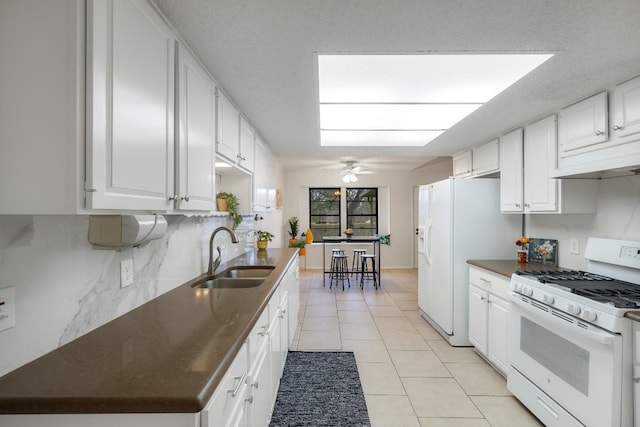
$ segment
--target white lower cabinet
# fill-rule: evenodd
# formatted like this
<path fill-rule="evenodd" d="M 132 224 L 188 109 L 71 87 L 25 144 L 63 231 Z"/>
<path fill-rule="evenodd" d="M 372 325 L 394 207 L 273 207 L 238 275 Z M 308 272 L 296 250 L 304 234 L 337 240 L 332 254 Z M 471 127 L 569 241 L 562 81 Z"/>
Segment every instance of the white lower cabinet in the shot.
<path fill-rule="evenodd" d="M 247 413 L 247 387 L 248 363 L 247 344 L 243 344 L 241 349 L 203 411 L 201 413 L 201 427 L 231 427 L 248 426 Z"/>
<path fill-rule="evenodd" d="M 491 272 L 474 267 L 470 267 L 469 274 L 469 339 L 479 353 L 487 359 L 497 370 L 506 375 L 508 367 L 507 358 L 508 318 L 510 304 L 508 299 L 509 279 Z"/>

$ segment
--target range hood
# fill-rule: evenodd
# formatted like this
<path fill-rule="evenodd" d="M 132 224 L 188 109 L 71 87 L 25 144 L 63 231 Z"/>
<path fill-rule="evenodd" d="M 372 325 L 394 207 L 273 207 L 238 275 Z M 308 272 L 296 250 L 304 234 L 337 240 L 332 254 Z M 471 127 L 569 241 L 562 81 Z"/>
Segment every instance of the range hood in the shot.
<path fill-rule="evenodd" d="M 640 174 L 640 141 L 635 141 L 608 147 L 604 149 L 596 150 L 564 158 L 559 159 L 558 166 L 555 170 L 551 171 L 550 176 L 554 178 L 573 179 L 587 179 L 591 178 L 602 179 L 628 176 L 632 176 Z"/>

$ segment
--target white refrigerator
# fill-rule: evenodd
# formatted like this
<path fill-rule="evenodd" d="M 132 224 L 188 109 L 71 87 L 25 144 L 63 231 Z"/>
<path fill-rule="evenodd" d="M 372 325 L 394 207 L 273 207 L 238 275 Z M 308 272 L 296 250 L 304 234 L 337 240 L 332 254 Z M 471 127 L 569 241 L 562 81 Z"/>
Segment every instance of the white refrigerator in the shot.
<path fill-rule="evenodd" d="M 463 179 L 450 178 L 433 184 L 420 186 L 419 193 L 418 261 L 418 304 L 421 315 L 453 346 L 471 346 L 468 337 L 468 296 L 469 284 L 467 259 L 516 259 L 516 241 L 522 234 L 522 215 L 505 215 L 500 212 L 500 198 L 499 179 L 489 178 Z"/>

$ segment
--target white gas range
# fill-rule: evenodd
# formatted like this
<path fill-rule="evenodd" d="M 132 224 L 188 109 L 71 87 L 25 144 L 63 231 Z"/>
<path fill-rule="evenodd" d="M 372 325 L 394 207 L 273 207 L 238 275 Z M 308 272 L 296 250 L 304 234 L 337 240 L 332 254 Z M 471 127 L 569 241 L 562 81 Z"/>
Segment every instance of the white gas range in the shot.
<path fill-rule="evenodd" d="M 640 242 L 590 238 L 584 255 L 588 262 L 588 272 L 568 270 L 519 272 L 511 277 L 511 307 L 510 316 L 508 389 L 548 426 L 632 427 L 633 423 L 633 358 L 632 321 L 624 316 L 627 311 L 640 309 Z"/>

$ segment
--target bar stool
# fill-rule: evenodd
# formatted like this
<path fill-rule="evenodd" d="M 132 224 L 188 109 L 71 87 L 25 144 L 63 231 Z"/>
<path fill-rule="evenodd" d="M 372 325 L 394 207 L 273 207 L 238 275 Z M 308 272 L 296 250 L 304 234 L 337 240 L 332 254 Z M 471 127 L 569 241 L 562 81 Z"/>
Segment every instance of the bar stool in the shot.
<path fill-rule="evenodd" d="M 338 282 L 341 281 L 343 290 L 345 289 L 344 284 L 346 278 L 349 288 L 350 288 L 349 274 L 347 256 L 343 253 L 334 253 L 332 256 L 332 266 L 330 278 L 330 289 L 332 288 L 335 280 L 336 287 L 338 286 Z"/>
<path fill-rule="evenodd" d="M 366 254 L 367 250 L 365 249 L 353 249 L 353 256 L 351 270 L 351 275 L 356 274 L 356 278 L 357 280 L 357 275 L 361 270 L 361 255 Z"/>
<path fill-rule="evenodd" d="M 362 290 L 364 285 L 364 280 L 373 280 L 374 288 L 378 289 L 377 273 L 376 266 L 376 254 L 361 254 L 361 265 L 360 286 Z M 371 260 L 371 268 L 369 271 L 367 260 Z"/>
<path fill-rule="evenodd" d="M 334 274 L 336 270 L 336 264 L 335 266 L 337 259 L 333 257 L 336 255 L 344 255 L 344 250 L 340 248 L 336 248 L 338 249 L 332 249 L 332 255 L 330 267 L 330 282 L 333 280 Z M 324 284 L 323 282 L 323 286 L 324 288 Z"/>

